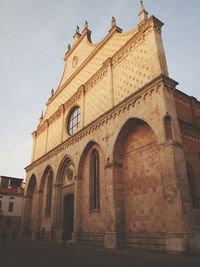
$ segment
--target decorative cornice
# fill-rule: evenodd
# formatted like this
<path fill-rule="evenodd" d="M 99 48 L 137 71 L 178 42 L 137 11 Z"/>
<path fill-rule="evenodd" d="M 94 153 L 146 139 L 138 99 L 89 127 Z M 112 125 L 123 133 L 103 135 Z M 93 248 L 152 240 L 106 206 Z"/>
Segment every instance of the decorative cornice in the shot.
<path fill-rule="evenodd" d="M 102 67 L 95 73 L 96 74 L 92 76 L 85 84 L 85 92 L 87 92 L 103 78 L 104 78 L 107 73 L 107 69 L 103 67 Z"/>
<path fill-rule="evenodd" d="M 197 127 L 193 125 L 179 119 L 179 124 L 181 133 L 183 137 L 184 138 L 185 138 L 197 143 L 200 143 L 200 128 Z"/>
<path fill-rule="evenodd" d="M 157 147 L 159 150 L 172 146 L 176 147 L 183 148 L 183 144 L 180 142 L 172 140 L 168 141 L 166 141 L 163 143 L 158 144 Z"/>
<path fill-rule="evenodd" d="M 104 60 L 103 66 L 106 68 L 110 67 L 111 65 L 112 67 L 112 58 L 107 58 L 105 62 Z"/>
<path fill-rule="evenodd" d="M 163 84 L 165 85 L 174 82 L 173 80 L 168 77 L 163 75 L 160 75 L 133 93 L 117 105 L 103 114 L 98 118 L 79 131 L 74 135 L 70 137 L 65 141 L 57 146 L 47 153 L 35 161 L 25 168 L 27 172 L 31 170 L 36 166 L 37 166 L 50 159 L 50 158 L 78 142 L 87 136 L 98 130 L 106 124 L 110 124 L 110 121 L 114 119 L 121 114 L 126 112 L 130 109 L 135 107 L 135 105 L 139 105 L 146 97 L 150 96 L 154 93 L 156 93 L 161 89 Z"/>

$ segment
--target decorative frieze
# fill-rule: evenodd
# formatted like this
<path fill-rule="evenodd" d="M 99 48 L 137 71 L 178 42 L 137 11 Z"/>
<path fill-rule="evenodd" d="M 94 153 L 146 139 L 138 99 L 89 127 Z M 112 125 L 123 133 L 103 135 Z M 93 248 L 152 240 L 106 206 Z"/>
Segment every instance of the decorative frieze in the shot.
<path fill-rule="evenodd" d="M 157 94 L 162 87 L 163 82 L 164 84 L 170 82 L 174 81 L 163 75 L 160 75 L 148 84 L 141 88 L 136 92 L 135 92 L 128 97 L 122 102 L 113 108 L 102 115 L 97 119 L 78 132 L 62 143 L 37 160 L 26 167 L 26 171 L 30 171 L 30 170 L 48 160 L 62 151 L 82 140 L 84 138 L 92 134 L 98 130 L 106 124 L 110 124 L 110 122 L 118 117 L 141 103 L 145 99 L 153 94 Z"/>

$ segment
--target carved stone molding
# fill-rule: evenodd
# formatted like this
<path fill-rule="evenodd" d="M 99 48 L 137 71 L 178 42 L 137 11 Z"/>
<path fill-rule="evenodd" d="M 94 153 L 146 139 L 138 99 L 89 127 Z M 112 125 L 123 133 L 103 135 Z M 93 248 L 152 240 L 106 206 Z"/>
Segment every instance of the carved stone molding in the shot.
<path fill-rule="evenodd" d="M 112 58 L 108 58 L 103 64 L 104 67 L 107 68 L 111 66 L 112 66 Z"/>
<path fill-rule="evenodd" d="M 99 69 L 100 70 L 88 80 L 85 84 L 85 91 L 86 93 L 95 85 L 101 80 L 104 78 L 107 73 L 107 67 L 106 69 L 103 65 L 103 67 Z"/>
<path fill-rule="evenodd" d="M 40 158 L 35 161 L 25 168 L 27 172 L 32 169 L 36 166 L 56 155 L 62 151 L 82 140 L 84 138 L 92 134 L 98 130 L 106 124 L 110 124 L 110 122 L 123 114 L 127 112 L 131 109 L 135 108 L 136 105 L 140 105 L 148 96 L 152 97 L 153 94 L 157 94 L 163 87 L 162 86 L 163 83 L 174 81 L 163 75 L 159 75 L 159 76 L 138 90 L 125 99 L 125 100 L 108 111 L 102 115 L 97 119 L 79 131 L 74 135 L 70 137 L 65 141 Z"/>
<path fill-rule="evenodd" d="M 105 165 L 105 169 L 112 168 L 122 168 L 123 166 L 123 164 L 118 162 L 110 162 Z"/>

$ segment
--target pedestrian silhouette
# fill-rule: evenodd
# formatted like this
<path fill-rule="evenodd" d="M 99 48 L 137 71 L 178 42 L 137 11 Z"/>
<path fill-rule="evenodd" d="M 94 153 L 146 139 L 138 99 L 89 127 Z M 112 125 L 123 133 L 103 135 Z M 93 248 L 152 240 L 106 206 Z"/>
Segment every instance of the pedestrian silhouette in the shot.
<path fill-rule="evenodd" d="M 41 231 L 41 240 L 44 240 L 45 236 L 45 228 L 43 227 Z"/>
<path fill-rule="evenodd" d="M 54 227 L 52 225 L 51 229 L 51 233 L 50 238 L 53 242 L 55 240 L 54 231 Z"/>
<path fill-rule="evenodd" d="M 66 233 L 67 232 L 63 231 L 62 236 L 62 240 L 63 248 L 66 244 Z"/>

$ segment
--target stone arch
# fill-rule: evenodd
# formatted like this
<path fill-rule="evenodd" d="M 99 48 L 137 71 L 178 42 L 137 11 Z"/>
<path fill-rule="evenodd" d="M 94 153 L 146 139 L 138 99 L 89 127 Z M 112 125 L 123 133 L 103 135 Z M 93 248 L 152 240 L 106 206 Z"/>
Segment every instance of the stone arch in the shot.
<path fill-rule="evenodd" d="M 113 157 L 113 161 L 115 165 L 114 171 L 114 178 L 116 202 L 117 231 L 121 232 L 126 237 L 128 242 L 133 242 L 134 235 L 141 233 L 156 233 L 165 231 L 165 223 L 162 214 L 164 207 L 164 202 L 161 178 L 159 154 L 157 142 L 157 138 L 151 126 L 143 120 L 135 118 L 127 121 L 120 130 L 115 143 Z"/>
<path fill-rule="evenodd" d="M 23 236 L 26 237 L 31 237 L 34 230 L 34 218 L 35 206 L 36 196 L 37 184 L 37 180 L 35 174 L 32 174 L 30 179 L 29 179 L 26 191 L 25 200 L 24 214 L 23 229 Z"/>
<path fill-rule="evenodd" d="M 81 154 L 81 155 L 78 166 L 78 176 L 80 180 L 82 177 L 81 173 L 83 166 L 85 158 L 90 149 L 94 146 L 98 144 L 94 141 L 92 140 L 90 141 L 89 141 L 83 150 Z"/>
<path fill-rule="evenodd" d="M 126 129 L 126 126 L 132 122 L 138 122 L 136 121 L 140 122 L 139 121 L 143 122 L 150 127 L 156 138 L 157 142 L 159 142 L 157 135 L 156 129 L 155 128 L 153 124 L 149 121 L 142 117 L 131 117 L 127 119 L 121 127 L 121 128 L 118 129 L 115 134 L 116 137 L 115 138 L 113 146 L 112 155 L 113 159 L 116 154 L 115 152 L 117 145 L 116 145 L 119 141 L 119 139 L 122 135 L 123 131 L 127 130 Z"/>
<path fill-rule="evenodd" d="M 77 189 L 78 195 L 78 215 L 77 232 L 81 233 L 80 240 L 84 239 L 85 234 L 89 233 L 91 240 L 96 240 L 97 236 L 95 233 L 102 233 L 106 231 L 106 196 L 105 198 L 106 190 L 106 181 L 104 172 L 105 170 L 105 165 L 104 152 L 102 148 L 98 143 L 93 140 L 90 140 L 82 151 L 78 167 L 78 191 Z M 92 206 L 91 203 L 91 193 L 92 195 L 91 186 L 91 179 L 92 157 L 93 153 L 98 153 L 98 187 L 99 187 L 96 191 L 98 195 L 98 205 Z"/>
<path fill-rule="evenodd" d="M 37 231 L 36 238 L 39 233 L 43 227 L 44 227 L 47 232 L 50 232 L 52 221 L 51 223 L 53 210 L 52 205 L 53 185 L 53 181 L 54 175 L 52 167 L 49 164 L 45 169 L 42 176 L 39 186 L 38 197 L 38 205 L 37 224 Z"/>
<path fill-rule="evenodd" d="M 67 156 L 64 156 L 59 165 L 56 177 L 56 182 L 57 186 L 59 184 L 63 184 L 64 182 L 64 177 L 66 173 L 66 167 L 70 164 L 72 164 L 74 167 L 74 164 L 72 159 L 69 155 L 65 155 Z"/>
<path fill-rule="evenodd" d="M 63 228 L 63 219 L 64 221 L 63 206 L 64 198 L 68 195 L 74 195 L 74 183 L 76 176 L 76 172 L 75 165 L 73 160 L 69 155 L 65 155 L 61 161 L 59 165 L 56 177 L 55 188 L 55 202 L 54 218 L 53 223 L 57 238 L 60 238 L 62 234 Z"/>

